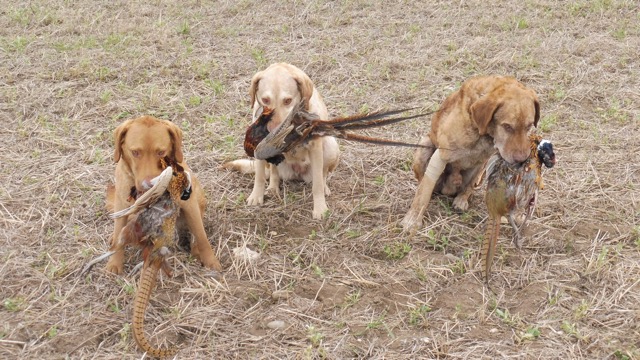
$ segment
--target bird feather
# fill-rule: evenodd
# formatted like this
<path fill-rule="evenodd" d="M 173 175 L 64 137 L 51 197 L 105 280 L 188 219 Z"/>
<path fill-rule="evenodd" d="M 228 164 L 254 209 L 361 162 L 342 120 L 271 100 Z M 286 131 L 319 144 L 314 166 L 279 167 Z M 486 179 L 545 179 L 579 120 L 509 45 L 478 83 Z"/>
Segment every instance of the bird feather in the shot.
<path fill-rule="evenodd" d="M 165 170 L 163 170 L 161 174 L 150 181 L 154 186 L 136 199 L 135 203 L 130 206 L 129 207 L 116 212 L 109 216 L 114 219 L 129 215 L 149 206 L 153 204 L 167 189 L 173 175 L 173 169 L 171 166 L 167 166 Z"/>

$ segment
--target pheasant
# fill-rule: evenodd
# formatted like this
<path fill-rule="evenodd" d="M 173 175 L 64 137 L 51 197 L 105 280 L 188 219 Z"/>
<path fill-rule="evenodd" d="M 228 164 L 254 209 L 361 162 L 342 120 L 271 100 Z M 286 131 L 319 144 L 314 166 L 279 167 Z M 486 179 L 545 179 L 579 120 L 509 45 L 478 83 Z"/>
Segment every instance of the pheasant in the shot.
<path fill-rule="evenodd" d="M 96 263 L 108 257 L 129 243 L 142 247 L 143 267 L 138 290 L 134 302 L 132 321 L 134 338 L 137 343 L 147 354 L 157 357 L 166 357 L 173 356 L 178 350 L 174 348 L 160 349 L 151 346 L 144 334 L 144 315 L 160 269 L 164 271 L 167 276 L 172 276 L 171 271 L 166 259 L 170 253 L 169 247 L 177 237 L 176 223 L 180 210 L 178 203 L 181 200 L 188 200 L 191 192 L 191 181 L 190 174 L 174 161 L 166 157 L 161 160 L 161 167 L 165 168 L 161 174 L 152 180 L 153 187 L 139 197 L 132 206 L 110 215 L 114 218 L 129 216 L 127 224 L 122 230 L 115 250 L 109 252 L 95 259 L 86 265 L 81 274 L 85 273 Z"/>
<path fill-rule="evenodd" d="M 488 161 L 487 172 L 487 186 L 485 198 L 489 216 L 481 253 L 482 261 L 482 271 L 487 284 L 499 233 L 501 216 L 508 216 L 509 222 L 514 231 L 514 242 L 519 249 L 522 241 L 522 230 L 535 208 L 538 191 L 543 188 L 541 173 L 542 165 L 548 168 L 555 166 L 555 156 L 552 143 L 532 133 L 529 138 L 531 145 L 531 154 L 529 159 L 520 164 L 512 165 L 496 154 Z M 520 226 L 516 226 L 515 217 L 524 214 L 524 220 Z"/>
<path fill-rule="evenodd" d="M 406 109 L 383 112 L 376 112 L 360 115 L 332 119 L 327 121 L 321 120 L 317 115 L 304 111 L 304 101 L 293 108 L 286 119 L 275 129 L 271 133 L 267 129 L 267 125 L 273 115 L 273 110 L 267 107 L 259 108 L 257 112 L 261 114 L 249 127 L 246 132 L 244 144 L 245 151 L 249 156 L 264 160 L 276 165 L 285 158 L 282 154 L 309 140 L 314 137 L 323 136 L 332 136 L 348 140 L 384 145 L 398 146 L 421 147 L 420 145 L 353 134 L 347 131 L 383 126 L 427 115 L 423 114 L 409 116 L 388 118 L 411 109 Z"/>

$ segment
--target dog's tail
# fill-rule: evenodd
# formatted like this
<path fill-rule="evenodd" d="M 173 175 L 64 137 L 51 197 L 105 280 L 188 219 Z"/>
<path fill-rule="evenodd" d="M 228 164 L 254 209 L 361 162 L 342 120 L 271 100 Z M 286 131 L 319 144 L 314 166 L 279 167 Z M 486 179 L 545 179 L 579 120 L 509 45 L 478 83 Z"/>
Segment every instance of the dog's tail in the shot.
<path fill-rule="evenodd" d="M 255 161 L 251 159 L 240 159 L 238 160 L 229 161 L 221 165 L 221 168 L 231 170 L 237 171 L 243 174 L 251 174 L 255 173 Z"/>
<path fill-rule="evenodd" d="M 243 174 L 254 174 L 255 172 L 256 161 L 252 159 L 240 159 L 236 160 L 232 160 L 225 163 L 220 166 L 223 169 L 232 170 L 237 171 Z M 269 176 L 269 171 L 265 171 L 266 178 L 270 177 Z M 267 164 L 267 169 L 271 165 Z"/>

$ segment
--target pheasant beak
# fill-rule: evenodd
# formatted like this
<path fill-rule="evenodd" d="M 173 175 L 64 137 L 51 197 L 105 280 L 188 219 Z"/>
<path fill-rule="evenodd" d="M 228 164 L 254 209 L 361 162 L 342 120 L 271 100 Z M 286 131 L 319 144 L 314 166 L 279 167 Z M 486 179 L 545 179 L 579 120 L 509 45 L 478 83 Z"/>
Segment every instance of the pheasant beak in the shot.
<path fill-rule="evenodd" d="M 162 246 L 159 250 L 159 254 L 166 257 L 167 256 L 171 254 L 171 252 L 166 246 Z"/>

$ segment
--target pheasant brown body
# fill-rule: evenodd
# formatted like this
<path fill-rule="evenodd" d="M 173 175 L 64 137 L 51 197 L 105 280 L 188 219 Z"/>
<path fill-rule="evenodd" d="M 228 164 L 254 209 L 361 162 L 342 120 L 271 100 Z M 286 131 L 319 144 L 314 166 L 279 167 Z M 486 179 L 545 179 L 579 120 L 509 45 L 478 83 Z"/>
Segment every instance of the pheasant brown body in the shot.
<path fill-rule="evenodd" d="M 538 191 L 543 188 L 541 169 L 544 161 L 545 166 L 552 167 L 555 162 L 555 156 L 551 144 L 547 142 L 545 147 L 541 147 L 542 139 L 536 135 L 530 135 L 531 154 L 528 160 L 520 164 L 513 165 L 508 163 L 497 154 L 490 158 L 487 169 L 487 186 L 485 198 L 489 216 L 481 253 L 483 276 L 487 282 L 495 252 L 500 228 L 500 220 L 502 216 L 507 216 L 514 231 L 514 240 L 517 247 L 521 246 L 522 236 L 521 231 L 535 208 Z M 520 226 L 516 226 L 516 217 L 524 214 L 525 218 Z"/>

